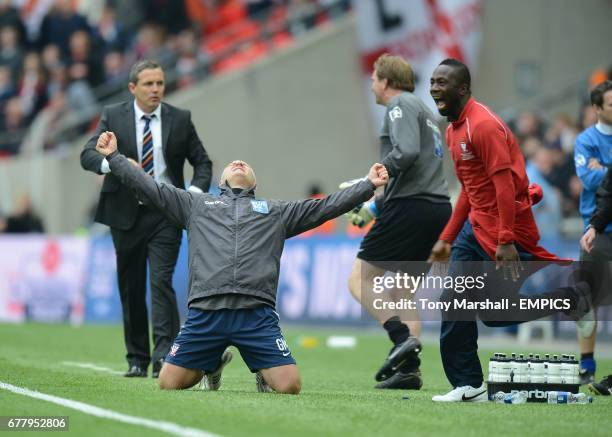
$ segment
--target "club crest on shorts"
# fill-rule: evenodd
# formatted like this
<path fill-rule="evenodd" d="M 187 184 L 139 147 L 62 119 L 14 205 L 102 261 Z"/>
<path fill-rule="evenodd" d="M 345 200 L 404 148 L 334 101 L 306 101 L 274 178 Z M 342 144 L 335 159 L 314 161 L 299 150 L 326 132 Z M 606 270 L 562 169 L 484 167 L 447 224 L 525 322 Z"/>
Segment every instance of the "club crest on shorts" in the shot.
<path fill-rule="evenodd" d="M 251 200 L 251 203 L 253 211 L 263 214 L 268 214 L 269 210 L 268 205 L 266 200 Z"/>
<path fill-rule="evenodd" d="M 174 357 L 174 355 L 175 357 L 177 352 L 180 347 L 180 345 L 176 343 L 174 343 L 171 348 L 169 354 Z"/>

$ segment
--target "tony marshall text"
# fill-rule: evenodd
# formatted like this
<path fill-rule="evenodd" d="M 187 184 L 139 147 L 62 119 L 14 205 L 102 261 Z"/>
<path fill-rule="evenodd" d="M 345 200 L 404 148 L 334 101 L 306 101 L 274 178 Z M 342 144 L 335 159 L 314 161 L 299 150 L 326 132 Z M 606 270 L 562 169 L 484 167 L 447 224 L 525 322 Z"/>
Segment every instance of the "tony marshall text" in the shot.
<path fill-rule="evenodd" d="M 389 309 L 390 310 L 439 310 L 448 312 L 450 310 L 498 310 L 519 309 L 523 310 L 540 309 L 546 309 L 567 310 L 571 309 L 571 303 L 570 299 L 532 299 L 526 298 L 511 302 L 509 299 L 503 299 L 495 300 L 485 299 L 481 301 L 471 301 L 467 299 L 456 298 L 448 301 L 438 301 L 422 298 L 417 300 L 405 299 L 401 299 L 397 301 L 385 301 L 382 299 L 374 299 L 373 304 L 374 309 L 379 310 Z"/>

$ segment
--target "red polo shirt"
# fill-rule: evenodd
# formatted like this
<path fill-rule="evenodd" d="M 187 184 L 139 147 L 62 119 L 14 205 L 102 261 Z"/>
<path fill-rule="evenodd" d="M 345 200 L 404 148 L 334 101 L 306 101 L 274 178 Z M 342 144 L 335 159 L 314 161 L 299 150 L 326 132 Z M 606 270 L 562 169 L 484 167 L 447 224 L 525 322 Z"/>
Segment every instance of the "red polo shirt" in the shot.
<path fill-rule="evenodd" d="M 439 239 L 452 243 L 463 225 L 465 219 L 469 217 L 477 240 L 490 257 L 495 260 L 496 245 L 515 242 L 534 255 L 536 259 L 551 260 L 559 258 L 537 245 L 540 236 L 531 209 L 532 205 L 528 191 L 529 183 L 525 169 L 525 163 L 516 139 L 505 123 L 486 106 L 470 98 L 457 121 L 451 123 L 447 129 L 446 139 L 462 189 L 461 195 L 450 220 Z M 506 175 L 507 189 L 506 203 L 514 200 L 514 205 L 507 203 L 504 208 L 498 208 L 498 200 L 504 197 L 504 193 L 500 194 L 504 187 L 496 187 L 491 178 Z"/>

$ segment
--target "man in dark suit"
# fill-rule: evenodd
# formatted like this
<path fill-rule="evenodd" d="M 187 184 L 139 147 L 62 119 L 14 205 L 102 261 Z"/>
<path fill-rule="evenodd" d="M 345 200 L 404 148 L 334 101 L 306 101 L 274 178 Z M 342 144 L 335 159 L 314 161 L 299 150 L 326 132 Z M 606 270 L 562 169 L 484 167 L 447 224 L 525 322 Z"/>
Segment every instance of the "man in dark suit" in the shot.
<path fill-rule="evenodd" d="M 129 158 L 133 165 L 140 167 L 158 182 L 168 183 L 184 189 L 183 167 L 186 158 L 193 167 L 194 173 L 189 190 L 199 192 L 207 191 L 211 181 L 212 164 L 195 130 L 190 113 L 162 102 L 164 94 L 164 72 L 158 63 L 145 59 L 135 64 L 130 72 L 128 88 L 134 96 L 134 100 L 105 107 L 95 133 L 81 153 L 81 167 L 97 174 L 106 174 L 96 214 L 96 221 L 110 226 L 117 257 L 118 282 L 123 313 L 124 333 L 129 368 L 126 377 L 146 377 L 149 362 L 153 363 L 152 376 L 157 377 L 167 353 L 180 327 L 176 298 L 172 285 L 172 279 L 181 240 L 181 230 L 170 224 L 160 212 L 142 202 L 110 172 L 108 161 L 95 149 L 102 132 L 111 131 L 116 135 L 120 152 Z M 154 349 L 150 354 L 148 315 L 145 299 L 147 259 L 149 263 Z"/>

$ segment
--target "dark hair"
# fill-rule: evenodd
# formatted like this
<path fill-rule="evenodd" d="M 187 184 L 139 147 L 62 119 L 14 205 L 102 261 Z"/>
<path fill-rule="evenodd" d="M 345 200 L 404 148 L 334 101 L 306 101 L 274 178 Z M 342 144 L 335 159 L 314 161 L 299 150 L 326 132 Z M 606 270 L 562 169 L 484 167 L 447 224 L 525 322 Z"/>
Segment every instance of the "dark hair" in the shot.
<path fill-rule="evenodd" d="M 460 86 L 462 83 L 467 85 L 468 90 L 471 90 L 471 75 L 469 70 L 467 66 L 462 62 L 454 58 L 447 58 L 442 61 L 439 65 L 445 65 L 451 67 L 456 71 L 456 76 Z"/>
<path fill-rule="evenodd" d="M 138 76 L 141 71 L 148 69 L 162 69 L 161 65 L 155 61 L 147 59 L 138 61 L 136 64 L 135 63 L 132 67 L 129 74 L 129 83 L 137 84 L 138 80 Z"/>
<path fill-rule="evenodd" d="M 603 97 L 606 92 L 612 90 L 612 80 L 606 80 L 595 87 L 591 92 L 590 96 L 591 104 L 599 107 L 603 107 Z"/>

